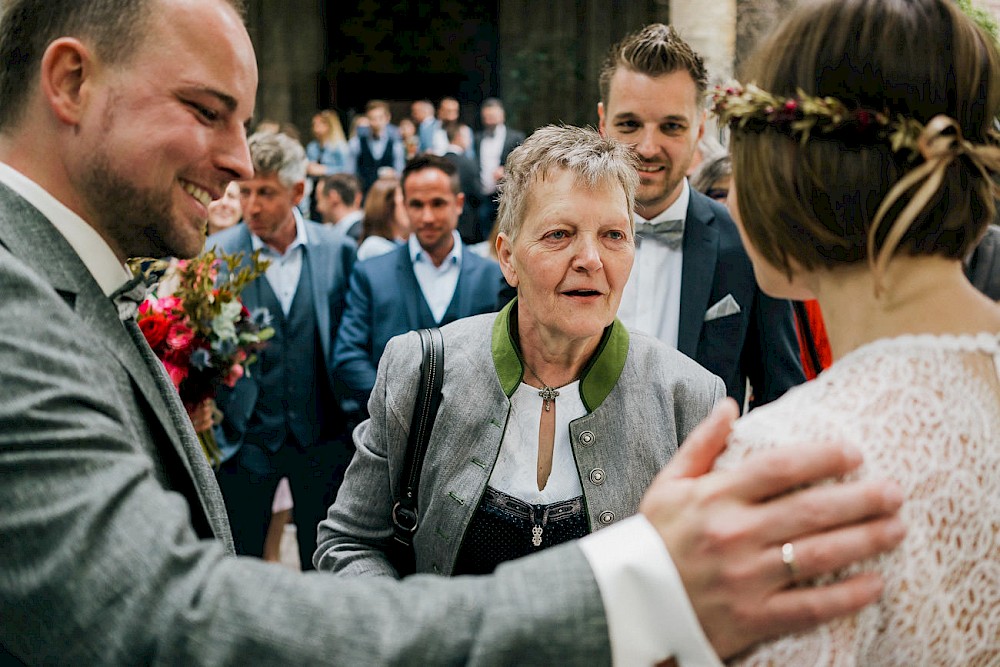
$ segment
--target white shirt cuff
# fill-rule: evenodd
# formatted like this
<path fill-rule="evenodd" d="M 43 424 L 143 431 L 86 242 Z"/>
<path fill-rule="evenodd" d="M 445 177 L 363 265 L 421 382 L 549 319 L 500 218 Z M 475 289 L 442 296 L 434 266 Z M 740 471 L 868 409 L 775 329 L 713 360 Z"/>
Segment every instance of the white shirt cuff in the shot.
<path fill-rule="evenodd" d="M 605 608 L 614 665 L 654 665 L 672 656 L 681 667 L 722 667 L 721 662 L 706 638 L 689 600 L 680 577 L 657 531 L 643 515 L 637 515 L 583 538 L 579 543 L 595 575 Z"/>

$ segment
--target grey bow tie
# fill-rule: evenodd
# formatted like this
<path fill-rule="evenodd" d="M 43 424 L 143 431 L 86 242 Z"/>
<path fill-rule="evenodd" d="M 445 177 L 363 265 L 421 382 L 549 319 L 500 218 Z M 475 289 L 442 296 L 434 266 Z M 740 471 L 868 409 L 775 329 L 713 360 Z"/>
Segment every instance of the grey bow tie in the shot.
<path fill-rule="evenodd" d="M 116 304 L 121 321 L 135 319 L 139 306 L 146 298 L 155 285 L 159 283 L 169 264 L 164 260 L 143 259 L 135 261 L 131 265 L 135 275 L 108 296 Z"/>
<path fill-rule="evenodd" d="M 639 222 L 636 223 L 636 235 L 640 238 L 651 238 L 675 250 L 680 248 L 682 242 L 684 230 L 684 219 L 678 219 L 676 220 L 669 220 L 657 223 Z"/>
<path fill-rule="evenodd" d="M 116 305 L 120 319 L 123 321 L 135 319 L 139 306 L 149 293 L 150 287 L 146 284 L 145 277 L 141 274 L 135 276 L 114 291 L 109 297 Z"/>

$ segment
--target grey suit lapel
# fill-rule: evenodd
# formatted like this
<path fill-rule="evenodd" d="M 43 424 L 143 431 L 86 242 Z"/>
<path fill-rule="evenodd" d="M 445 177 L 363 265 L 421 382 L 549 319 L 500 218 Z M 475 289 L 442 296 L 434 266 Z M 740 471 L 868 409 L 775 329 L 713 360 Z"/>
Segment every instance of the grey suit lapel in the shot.
<path fill-rule="evenodd" d="M 678 339 L 678 349 L 691 358 L 695 358 L 700 333 L 710 297 L 718 256 L 718 231 L 713 227 L 714 215 L 709 207 L 692 191 L 685 223 L 683 247 L 682 274 Z"/>
<path fill-rule="evenodd" d="M 0 185 L 0 242 L 62 294 L 77 315 L 128 373 L 153 411 L 188 473 L 195 481 L 199 499 L 216 535 L 231 547 L 232 543 L 224 506 L 211 470 L 191 429 L 183 433 L 178 431 L 166 402 L 149 368 L 119 319 L 117 309 L 101 290 L 86 267 L 66 240 L 41 213 L 8 188 Z"/>

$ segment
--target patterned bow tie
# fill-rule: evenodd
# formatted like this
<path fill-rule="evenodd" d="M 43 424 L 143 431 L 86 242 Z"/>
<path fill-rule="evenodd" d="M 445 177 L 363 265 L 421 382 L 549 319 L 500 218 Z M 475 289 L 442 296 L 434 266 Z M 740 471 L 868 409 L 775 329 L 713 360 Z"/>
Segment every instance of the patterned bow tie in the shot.
<path fill-rule="evenodd" d="M 674 250 L 680 249 L 684 231 L 684 219 L 678 219 L 676 220 L 669 220 L 657 223 L 639 222 L 636 223 L 636 235 L 640 238 L 650 238 L 665 245 Z"/>
<path fill-rule="evenodd" d="M 156 284 L 160 282 L 169 265 L 168 261 L 148 258 L 129 260 L 129 267 L 135 275 L 108 296 L 117 306 L 120 319 L 124 321 L 135 318 L 139 307 Z"/>

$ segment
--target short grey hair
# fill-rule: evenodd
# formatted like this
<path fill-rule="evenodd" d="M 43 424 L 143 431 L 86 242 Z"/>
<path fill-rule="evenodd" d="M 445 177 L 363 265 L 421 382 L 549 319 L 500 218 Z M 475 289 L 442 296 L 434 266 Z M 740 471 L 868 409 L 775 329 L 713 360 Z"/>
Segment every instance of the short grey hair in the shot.
<path fill-rule="evenodd" d="M 548 125 L 535 131 L 517 148 L 511 152 L 505 165 L 505 177 L 499 188 L 499 205 L 497 218 L 500 232 L 513 242 L 522 225 L 533 186 L 558 171 L 571 171 L 579 185 L 590 188 L 598 186 L 619 186 L 626 200 L 631 229 L 635 231 L 633 214 L 635 194 L 639 181 L 638 173 L 639 159 L 630 147 L 613 139 L 602 137 L 595 129 L 563 125 Z"/>
<path fill-rule="evenodd" d="M 300 142 L 284 134 L 272 132 L 258 132 L 249 137 L 248 143 L 255 174 L 267 175 L 276 174 L 283 186 L 290 188 L 306 179 L 307 160 L 304 148 Z"/>

